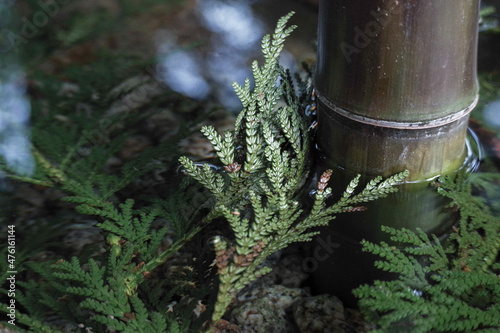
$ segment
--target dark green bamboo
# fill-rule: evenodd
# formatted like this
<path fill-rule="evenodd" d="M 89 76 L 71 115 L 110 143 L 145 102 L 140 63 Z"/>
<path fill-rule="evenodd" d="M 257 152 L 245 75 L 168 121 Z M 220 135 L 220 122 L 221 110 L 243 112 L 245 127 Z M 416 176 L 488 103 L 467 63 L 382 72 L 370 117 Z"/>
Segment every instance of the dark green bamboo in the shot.
<path fill-rule="evenodd" d="M 333 1 L 322 1 L 320 9 L 320 26 L 318 40 L 318 66 L 316 84 L 321 109 L 319 115 L 320 146 L 325 153 L 347 167 L 351 164 L 364 164 L 376 174 L 382 172 L 386 175 L 404 167 L 411 171 L 410 178 L 414 180 L 431 177 L 454 168 L 463 154 L 466 123 L 464 119 L 475 104 L 478 91 L 476 76 L 476 53 L 478 13 L 479 0 L 446 0 L 440 1 L 380 0 L 367 2 L 358 0 L 337 0 Z M 332 116 L 348 119 L 369 125 L 358 129 L 356 134 L 350 134 L 357 139 L 346 149 L 330 136 L 337 134 L 331 128 Z M 451 136 L 442 133 L 453 127 L 456 133 Z M 384 130 L 378 128 L 391 128 L 390 135 L 385 135 Z M 371 130 L 378 130 L 381 135 L 372 135 Z M 434 145 L 433 136 L 441 137 Z M 401 144 L 408 136 L 410 141 Z"/>
<path fill-rule="evenodd" d="M 331 274 L 339 275 L 339 270 L 347 270 L 343 283 L 348 281 L 356 287 L 352 274 L 362 274 L 363 269 L 351 267 L 367 258 L 348 254 L 359 251 L 357 243 L 363 238 L 373 241 L 386 240 L 379 230 L 381 225 L 414 229 L 418 227 L 429 233 L 443 235 L 454 221 L 451 214 L 443 213 L 443 202 L 429 185 L 436 177 L 453 173 L 466 164 L 467 150 L 465 145 L 469 113 L 477 103 L 476 55 L 479 0 L 322 0 L 320 4 L 316 85 L 318 112 L 318 146 L 323 157 L 320 168 L 334 168 L 336 175 L 335 182 L 344 185 L 359 172 L 365 180 L 378 175 L 387 176 L 407 169 L 411 175 L 397 194 L 371 205 L 367 213 L 333 222 L 331 228 L 339 244 L 344 244 L 331 256 L 330 265 L 322 265 L 316 276 L 320 291 L 334 292 Z M 343 261 L 352 268 L 338 266 Z"/>

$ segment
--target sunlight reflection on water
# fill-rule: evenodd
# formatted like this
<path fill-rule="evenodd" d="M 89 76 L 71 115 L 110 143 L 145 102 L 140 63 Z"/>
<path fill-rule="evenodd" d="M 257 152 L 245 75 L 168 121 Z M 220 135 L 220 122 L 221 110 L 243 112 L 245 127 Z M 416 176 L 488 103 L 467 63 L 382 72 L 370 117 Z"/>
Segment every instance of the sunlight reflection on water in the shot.
<path fill-rule="evenodd" d="M 0 70 L 0 156 L 5 160 L 7 167 L 22 175 L 29 175 L 33 173 L 34 169 L 34 162 L 30 151 L 29 130 L 28 126 L 30 111 L 30 105 L 25 95 L 25 84 L 22 71 L 11 64 L 6 69 Z"/>
<path fill-rule="evenodd" d="M 491 102 L 485 106 L 482 112 L 483 112 L 483 116 L 487 124 L 500 128 L 500 99 L 497 100 L 492 102 Z"/>
<path fill-rule="evenodd" d="M 161 79 L 163 80 L 175 91 L 188 96 L 194 99 L 204 99 L 208 97 L 210 90 L 209 85 L 202 75 L 201 60 L 199 56 L 193 52 L 178 50 L 166 55 L 171 50 L 161 47 L 162 51 L 164 52 L 165 56 L 161 58 L 160 63 L 161 70 L 159 74 Z"/>
<path fill-rule="evenodd" d="M 198 0 L 197 5 L 198 13 L 202 23 L 213 35 L 209 41 L 211 50 L 208 54 L 201 56 L 194 50 L 180 50 L 171 34 L 163 32 L 158 39 L 159 44 L 158 51 L 160 70 L 159 76 L 174 90 L 195 99 L 202 99 L 207 98 L 209 94 L 214 94 L 223 105 L 231 110 L 242 106 L 232 90 L 232 81 L 243 83 L 244 79 L 251 76 L 248 60 L 253 58 L 259 49 L 260 40 L 264 33 L 264 25 L 260 19 L 256 17 L 251 7 L 251 1 L 241 0 L 230 1 L 216 0 Z M 213 83 L 210 87 L 209 82 Z"/>
<path fill-rule="evenodd" d="M 255 17 L 248 1 L 234 1 L 230 2 L 218 0 L 198 0 L 198 8 L 205 23 L 208 28 L 219 35 L 226 47 L 242 50 L 252 49 L 262 36 L 263 32 L 262 23 L 259 19 Z"/>
<path fill-rule="evenodd" d="M 24 77 L 24 71 L 17 63 L 10 54 L 0 52 L 0 158 L 5 163 L 7 168 L 20 175 L 30 175 L 34 172 L 35 166 L 34 160 L 31 151 L 31 145 L 29 135 L 29 120 L 31 108 L 28 100 L 26 96 L 26 83 Z M 0 1 L 0 11 L 3 23 L 10 21 L 9 8 L 14 1 Z"/>

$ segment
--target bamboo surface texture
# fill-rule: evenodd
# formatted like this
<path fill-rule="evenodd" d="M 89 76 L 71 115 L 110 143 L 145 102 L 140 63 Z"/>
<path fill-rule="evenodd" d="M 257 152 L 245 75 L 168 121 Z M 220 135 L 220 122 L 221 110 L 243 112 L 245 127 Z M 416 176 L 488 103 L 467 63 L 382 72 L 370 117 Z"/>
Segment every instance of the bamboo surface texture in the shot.
<path fill-rule="evenodd" d="M 331 181 L 333 187 L 342 188 L 357 174 L 361 174 L 364 182 L 378 175 L 388 176 L 407 169 L 410 174 L 406 183 L 401 185 L 398 192 L 384 199 L 373 202 L 366 211 L 340 216 L 321 232 L 319 239 L 331 239 L 337 247 L 311 276 L 318 293 L 331 293 L 341 297 L 346 304 L 355 305 L 350 290 L 362 283 L 368 283 L 378 278 L 385 278 L 373 266 L 374 258 L 362 252 L 359 243 L 361 239 L 377 242 L 389 239 L 381 230 L 382 225 L 398 228 L 420 229 L 440 236 L 445 235 L 456 220 L 456 214 L 445 208 L 447 201 L 438 195 L 432 183 L 437 177 L 454 173 L 464 165 L 467 155 L 466 138 L 469 113 L 477 102 L 478 91 L 476 64 L 479 0 L 321 0 L 319 9 L 318 56 L 316 83 L 318 118 L 317 146 L 319 151 L 318 173 L 330 168 L 334 170 Z"/>
<path fill-rule="evenodd" d="M 477 102 L 478 88 L 476 73 L 477 33 L 479 0 L 418 1 L 414 0 L 380 0 L 371 2 L 347 0 L 321 1 L 318 43 L 318 64 L 316 78 L 319 115 L 318 146 L 331 162 L 353 172 L 371 175 L 389 175 L 408 168 L 411 181 L 427 179 L 456 170 L 465 159 L 465 142 L 468 115 Z"/>

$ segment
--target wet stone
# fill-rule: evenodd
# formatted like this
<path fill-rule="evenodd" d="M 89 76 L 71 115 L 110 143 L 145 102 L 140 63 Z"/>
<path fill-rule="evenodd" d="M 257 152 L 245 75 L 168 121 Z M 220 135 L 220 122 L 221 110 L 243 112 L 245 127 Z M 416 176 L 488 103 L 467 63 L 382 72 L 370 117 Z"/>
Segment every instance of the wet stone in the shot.
<path fill-rule="evenodd" d="M 277 285 L 281 285 L 288 288 L 298 288 L 303 285 L 309 275 L 302 267 L 304 259 L 303 254 L 296 254 L 292 253 L 281 256 L 278 262 L 274 264 L 274 270 L 261 278 L 261 282 L 265 285 L 270 286 Z"/>
<path fill-rule="evenodd" d="M 241 333 L 280 332 L 286 333 L 295 332 L 293 323 L 290 319 L 290 315 L 293 304 L 298 300 L 309 295 L 305 290 L 298 288 L 287 288 L 281 285 L 275 285 L 270 287 L 263 287 L 252 289 L 246 293 L 239 295 L 237 299 L 240 304 L 235 307 L 229 317 L 229 321 L 239 327 Z"/>
<path fill-rule="evenodd" d="M 288 324 L 286 319 L 284 310 L 275 306 L 270 298 L 262 298 L 247 302 L 246 302 L 234 309 L 230 317 L 230 322 L 238 325 L 241 333 L 265 333 L 269 332 L 282 333 L 288 332 L 287 328 Z"/>
<path fill-rule="evenodd" d="M 308 297 L 298 300 L 293 307 L 294 320 L 301 333 L 344 333 L 346 325 L 344 313 L 344 308 L 342 303 L 337 297 L 328 295 L 318 295 L 320 296 Z"/>

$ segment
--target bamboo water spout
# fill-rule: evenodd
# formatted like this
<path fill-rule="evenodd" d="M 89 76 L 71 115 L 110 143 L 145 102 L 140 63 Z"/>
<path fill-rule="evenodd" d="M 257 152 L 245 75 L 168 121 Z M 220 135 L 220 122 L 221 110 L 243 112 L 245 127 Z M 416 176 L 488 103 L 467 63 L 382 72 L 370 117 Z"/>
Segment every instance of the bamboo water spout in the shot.
<path fill-rule="evenodd" d="M 466 140 L 468 117 L 477 102 L 478 92 L 476 65 L 479 0 L 377 0 L 368 2 L 361 0 L 321 0 L 319 13 L 318 56 L 316 87 L 318 110 L 318 147 L 323 157 L 324 167 L 337 167 L 337 182 L 345 183 L 359 172 L 366 179 L 379 175 L 387 176 L 406 169 L 411 174 L 398 193 L 388 200 L 370 206 L 368 212 L 353 221 L 334 221 L 330 228 L 354 249 L 362 238 L 374 241 L 385 239 L 379 230 L 381 225 L 412 228 L 420 227 L 428 233 L 443 234 L 453 222 L 449 215 L 443 213 L 443 204 L 429 185 L 431 179 L 455 172 L 463 165 L 467 155 Z M 332 257 L 332 265 L 340 265 L 346 254 L 341 247 Z M 326 264 L 315 276 L 327 275 L 328 268 Z M 318 279 L 320 291 L 332 291 Z M 350 257 L 345 263 L 363 259 Z M 344 282 L 357 283 L 349 276 Z"/>

